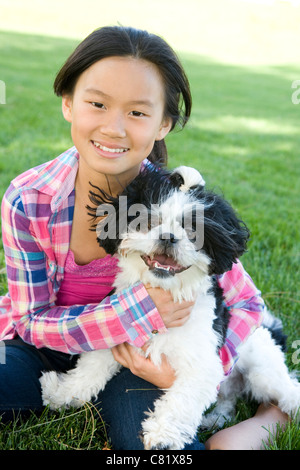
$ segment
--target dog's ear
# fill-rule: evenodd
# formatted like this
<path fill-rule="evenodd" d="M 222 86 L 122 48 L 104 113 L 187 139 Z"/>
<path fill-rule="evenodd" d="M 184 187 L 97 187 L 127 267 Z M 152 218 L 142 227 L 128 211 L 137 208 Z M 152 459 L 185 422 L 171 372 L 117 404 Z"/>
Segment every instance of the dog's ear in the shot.
<path fill-rule="evenodd" d="M 211 260 L 210 269 L 210 274 L 222 274 L 232 268 L 232 264 L 236 262 L 241 255 L 246 251 L 247 243 L 249 239 L 250 233 L 244 222 L 238 218 L 232 206 L 222 197 L 216 194 L 204 191 L 201 196 L 205 195 L 204 206 L 204 233 L 203 250 L 207 253 Z"/>
<path fill-rule="evenodd" d="M 205 186 L 205 182 L 200 173 L 195 169 L 191 167 L 181 166 L 174 169 L 170 176 L 170 181 L 173 186 L 181 191 L 186 192 L 193 190 L 197 188 Z"/>
<path fill-rule="evenodd" d="M 90 230 L 96 232 L 99 246 L 105 249 L 108 254 L 113 255 L 117 252 L 120 241 L 120 230 L 119 221 L 120 201 L 119 197 L 114 197 L 97 187 L 91 183 L 90 184 L 93 189 L 89 191 L 89 198 L 93 205 L 94 206 L 86 206 L 88 213 L 92 218 L 92 222 Z"/>
<path fill-rule="evenodd" d="M 108 213 L 103 220 L 99 222 L 96 229 L 97 235 L 97 239 L 99 246 L 103 248 L 107 254 L 113 255 L 117 253 L 119 245 L 120 245 L 121 241 L 119 234 L 118 225 L 118 218 L 115 214 L 108 211 Z"/>
<path fill-rule="evenodd" d="M 114 197 L 91 183 L 89 184 L 93 189 L 88 193 L 93 206 L 87 206 L 88 214 L 92 219 L 91 230 L 96 231 L 98 244 L 110 255 L 117 253 L 123 235 L 128 229 L 128 225 L 137 215 L 130 215 L 130 208 L 138 204 L 148 207 L 151 203 L 155 203 L 162 188 L 163 183 L 167 181 L 167 177 L 163 171 L 160 171 L 154 166 L 144 168 L 121 192 L 118 196 Z"/>

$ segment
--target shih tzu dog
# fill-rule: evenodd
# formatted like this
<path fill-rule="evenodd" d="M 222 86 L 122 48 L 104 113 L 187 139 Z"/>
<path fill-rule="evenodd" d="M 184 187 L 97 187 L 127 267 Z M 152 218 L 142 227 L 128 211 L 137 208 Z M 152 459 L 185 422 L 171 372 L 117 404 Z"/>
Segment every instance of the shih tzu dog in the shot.
<path fill-rule="evenodd" d="M 147 344 L 146 356 L 150 355 L 153 362 L 159 366 L 162 354 L 166 355 L 176 374 L 175 383 L 156 400 L 153 410 L 146 413 L 146 418 L 141 424 L 144 449 L 182 449 L 192 441 L 200 425 L 222 424 L 233 411 L 237 395 L 249 394 L 259 402 L 276 402 L 283 411 L 294 416 L 300 405 L 300 384 L 289 375 L 282 349 L 273 338 L 271 330 L 281 330 L 281 322 L 267 313 L 262 327 L 258 328 L 239 349 L 240 357 L 231 375 L 225 380 L 221 361 L 218 352 L 224 343 L 229 319 L 229 313 L 223 302 L 222 291 L 217 283 L 216 276 L 228 271 L 245 250 L 249 235 L 247 227 L 237 216 L 229 203 L 221 196 L 205 189 L 205 182 L 196 170 L 188 167 L 180 167 L 172 172 L 146 166 L 120 196 L 115 199 L 94 186 L 89 197 L 97 208 L 89 211 L 99 222 L 95 227 L 99 243 L 109 254 L 118 256 L 120 270 L 115 280 L 115 289 L 120 291 L 138 282 L 170 290 L 175 301 L 197 299 L 189 319 L 183 326 L 171 329 L 165 334 L 156 334 Z M 53 372 L 45 373 L 41 378 L 43 403 L 55 409 L 65 406 L 80 406 L 96 397 L 110 379 L 122 368 L 114 359 L 110 350 L 97 350 L 81 354 L 75 368 L 64 374 Z M 210 415 L 204 417 L 204 412 L 216 401 L 216 406 Z"/>

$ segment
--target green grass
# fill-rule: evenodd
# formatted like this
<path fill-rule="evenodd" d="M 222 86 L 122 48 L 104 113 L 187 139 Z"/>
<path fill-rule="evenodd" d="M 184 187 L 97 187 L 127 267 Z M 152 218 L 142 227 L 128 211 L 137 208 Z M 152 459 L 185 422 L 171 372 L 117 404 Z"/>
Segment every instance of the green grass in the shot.
<path fill-rule="evenodd" d="M 32 413 L 28 418 L 18 418 L 14 421 L 6 424 L 0 424 L 0 450 L 9 450 L 13 449 L 24 450 L 101 450 L 104 448 L 109 448 L 109 444 L 105 425 L 98 410 L 93 405 L 86 403 L 83 408 L 76 410 L 62 411 L 58 413 L 50 412 L 47 407 L 42 414 L 38 416 Z"/>
<path fill-rule="evenodd" d="M 275 432 L 269 432 L 269 442 L 264 442 L 264 450 L 300 450 L 300 435 L 299 428 L 295 422 L 289 422 L 285 427 L 281 427 L 277 424 Z"/>
<path fill-rule="evenodd" d="M 267 304 L 283 321 L 288 338 L 287 364 L 299 373 L 298 355 L 291 344 L 300 338 L 299 312 L 300 308 L 299 281 L 300 268 L 299 193 L 300 168 L 299 161 L 300 136 L 299 129 L 300 106 L 291 103 L 291 82 L 300 78 L 300 68 L 298 64 L 259 67 L 225 65 L 200 56 L 184 54 L 182 59 L 191 83 L 194 104 L 192 118 L 185 131 L 172 133 L 167 139 L 170 168 L 182 164 L 196 166 L 203 174 L 208 186 L 224 193 L 247 223 L 252 234 L 248 253 L 243 256 L 243 264 L 261 291 Z M 6 105 L 0 105 L 0 199 L 13 178 L 26 169 L 53 158 L 72 145 L 68 125 L 62 118 L 60 100 L 53 95 L 52 86 L 55 74 L 78 41 L 0 32 L 0 79 L 6 83 Z M 46 413 L 40 417 L 31 417 L 29 421 L 0 426 L 0 449 L 45 449 L 82 448 L 93 449 L 101 447 L 105 441 L 105 432 L 95 410 L 88 408 L 75 414 L 74 410 L 57 414 Z M 284 449 L 287 441 L 290 449 L 299 449 L 299 428 L 293 423 L 291 429 L 276 437 L 274 445 Z M 0 242 L 0 295 L 6 293 L 7 285 L 3 269 L 5 265 L 2 246 Z M 238 419 L 245 419 L 253 413 L 253 406 L 239 404 Z"/>

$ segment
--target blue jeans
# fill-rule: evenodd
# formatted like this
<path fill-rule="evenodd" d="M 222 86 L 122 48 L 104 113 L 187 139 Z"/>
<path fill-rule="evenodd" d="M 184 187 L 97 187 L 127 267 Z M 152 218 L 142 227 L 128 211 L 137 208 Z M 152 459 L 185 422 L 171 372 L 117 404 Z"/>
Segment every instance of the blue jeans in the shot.
<path fill-rule="evenodd" d="M 76 356 L 72 356 L 44 348 L 38 349 L 25 343 L 20 339 L 15 340 L 5 341 L 5 363 L 0 362 L 0 413 L 3 421 L 11 420 L 19 412 L 25 415 L 31 411 L 40 412 L 43 408 L 39 378 L 44 370 L 53 370 L 64 372 L 75 366 L 76 362 Z M 124 367 L 106 386 L 104 391 L 100 393 L 95 401 L 107 426 L 111 443 L 114 450 L 144 450 L 139 435 L 141 428 L 141 423 L 145 417 L 144 413 L 149 409 L 153 409 L 153 404 L 162 392 L 154 386 L 134 375 Z M 196 436 L 193 442 L 183 450 L 204 450 L 204 445 L 199 442 Z"/>

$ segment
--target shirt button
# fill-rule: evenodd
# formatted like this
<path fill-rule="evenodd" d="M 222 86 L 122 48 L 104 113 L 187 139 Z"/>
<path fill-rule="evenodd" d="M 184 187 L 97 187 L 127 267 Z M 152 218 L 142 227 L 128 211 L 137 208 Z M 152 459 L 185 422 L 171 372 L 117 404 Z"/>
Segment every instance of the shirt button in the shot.
<path fill-rule="evenodd" d="M 158 330 L 154 329 L 153 331 L 152 329 L 152 334 L 157 334 L 158 332 Z"/>

